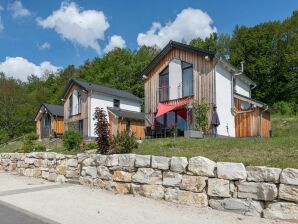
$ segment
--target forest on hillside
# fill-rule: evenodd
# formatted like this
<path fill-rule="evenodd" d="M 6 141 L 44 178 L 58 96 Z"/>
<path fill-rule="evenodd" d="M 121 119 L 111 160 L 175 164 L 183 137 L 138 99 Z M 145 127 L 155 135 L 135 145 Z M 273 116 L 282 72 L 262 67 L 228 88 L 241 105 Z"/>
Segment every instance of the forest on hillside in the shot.
<path fill-rule="evenodd" d="M 298 11 L 294 11 L 292 16 L 285 20 L 262 23 L 252 27 L 236 26 L 232 35 L 215 33 L 204 39 L 197 38 L 191 41 L 191 45 L 217 52 L 232 63 L 236 67 L 240 68 L 240 62 L 244 60 L 244 73 L 258 84 L 252 93 L 254 98 L 268 104 L 274 109 L 286 114 L 297 114 L 298 106 Z M 78 79 L 96 83 L 128 91 L 142 98 L 144 94 L 142 81 L 140 74 L 161 49 L 143 46 L 136 50 L 122 49 L 116 49 L 100 57 L 85 61 L 81 66 L 77 67 L 71 64 L 57 74 L 45 74 L 41 77 L 31 75 L 26 83 L 10 78 L 0 72 L 0 133 L 6 132 L 12 138 L 35 130 L 34 116 L 41 103 L 61 104 L 61 95 L 66 84 L 70 78 Z"/>

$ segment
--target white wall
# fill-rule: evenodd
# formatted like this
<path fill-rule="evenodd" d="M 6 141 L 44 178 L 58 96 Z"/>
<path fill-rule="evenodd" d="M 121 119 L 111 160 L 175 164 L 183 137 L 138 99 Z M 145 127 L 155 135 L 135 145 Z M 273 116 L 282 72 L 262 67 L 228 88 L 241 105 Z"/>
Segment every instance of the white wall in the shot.
<path fill-rule="evenodd" d="M 218 134 L 219 135 L 226 136 L 230 136 L 234 137 L 235 135 L 235 122 L 234 117 L 231 111 L 232 104 L 231 99 L 231 94 L 232 96 L 231 89 L 232 85 L 231 81 L 232 75 L 219 64 L 218 63 L 215 67 L 216 75 L 216 99 L 217 111 L 219 118 L 220 122 L 220 126 L 217 128 Z M 227 129 L 228 126 L 228 131 Z"/>
<path fill-rule="evenodd" d="M 182 97 L 182 87 L 181 85 L 179 89 L 178 87 L 182 82 L 182 72 L 181 61 L 177 59 L 173 59 L 169 64 L 169 88 L 170 86 L 169 94 L 169 98 L 170 100 L 177 99 Z"/>
<path fill-rule="evenodd" d="M 139 112 L 141 111 L 141 107 L 140 102 L 132 101 L 127 99 L 111 96 L 106 95 L 98 93 L 92 93 L 90 99 L 90 105 L 88 105 L 89 115 L 89 125 L 88 136 L 91 137 L 96 137 L 94 131 L 95 125 L 95 121 L 93 120 L 93 116 L 95 112 L 95 108 L 97 107 L 102 108 L 104 109 L 107 115 L 108 115 L 107 111 L 107 107 L 113 107 L 113 99 L 117 99 L 120 100 L 120 109 L 128 110 L 133 111 Z"/>
<path fill-rule="evenodd" d="M 250 97 L 250 86 L 241 80 L 237 78 L 236 77 L 236 82 L 235 91 L 238 93 L 247 97 Z"/>

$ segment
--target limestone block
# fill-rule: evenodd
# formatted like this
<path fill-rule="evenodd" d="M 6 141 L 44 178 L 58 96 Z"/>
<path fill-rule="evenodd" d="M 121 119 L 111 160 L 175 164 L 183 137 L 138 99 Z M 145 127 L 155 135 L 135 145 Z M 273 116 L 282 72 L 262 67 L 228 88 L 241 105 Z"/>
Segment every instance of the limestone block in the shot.
<path fill-rule="evenodd" d="M 275 184 L 269 183 L 249 182 L 243 182 L 239 184 L 238 189 L 238 197 L 241 198 L 249 198 L 257 200 L 260 200 L 271 201 L 277 198 L 277 188 Z"/>
<path fill-rule="evenodd" d="M 270 203 L 266 209 L 264 210 L 263 211 L 264 218 L 271 219 L 278 219 L 287 221 L 296 222 L 298 221 L 298 204 L 285 202 L 277 202 L 275 203 Z"/>
<path fill-rule="evenodd" d="M 222 162 L 218 162 L 217 165 L 217 177 L 222 179 L 233 180 L 245 180 L 247 177 L 246 169 L 242 163 L 238 163 Z"/>
<path fill-rule="evenodd" d="M 188 170 L 193 173 L 197 175 L 204 176 L 214 177 L 214 171 L 216 167 L 216 163 L 204 157 L 199 156 L 197 157 L 193 157 L 189 159 L 189 161 Z"/>
<path fill-rule="evenodd" d="M 230 192 L 230 184 L 229 180 L 220 179 L 214 178 L 209 178 L 208 181 L 208 190 L 207 192 L 209 196 L 220 197 L 231 197 Z"/>
<path fill-rule="evenodd" d="M 298 169 L 287 168 L 282 171 L 280 179 L 280 183 L 286 184 L 297 185 L 298 185 Z"/>
<path fill-rule="evenodd" d="M 170 159 L 171 158 L 160 156 L 152 156 L 152 160 L 151 167 L 157 169 L 163 170 L 167 170 L 169 169 Z"/>
<path fill-rule="evenodd" d="M 182 179 L 182 175 L 174 172 L 168 171 L 163 173 L 163 185 L 166 186 L 179 187 L 181 183 Z"/>
<path fill-rule="evenodd" d="M 134 183 L 152 184 L 162 184 L 162 175 L 161 171 L 152 169 L 153 168 L 139 168 L 137 172 L 133 175 L 132 180 Z"/>
<path fill-rule="evenodd" d="M 281 169 L 277 168 L 273 168 L 262 166 L 248 166 L 247 168 L 246 166 L 247 175 L 247 179 L 248 181 L 263 182 L 270 182 L 277 183 L 279 182 L 279 178 L 281 173 Z"/>
<path fill-rule="evenodd" d="M 184 190 L 196 192 L 202 192 L 204 189 L 206 185 L 206 180 L 209 178 L 205 177 L 197 176 L 183 175 L 182 177 L 182 181 L 180 187 L 183 191 Z"/>
<path fill-rule="evenodd" d="M 280 184 L 279 191 L 279 198 L 284 200 L 296 202 L 298 203 L 298 186 L 296 185 L 290 185 Z"/>
<path fill-rule="evenodd" d="M 110 180 L 112 179 L 112 175 L 109 170 L 106 166 L 98 166 L 97 170 L 98 176 L 100 179 L 105 180 Z"/>
<path fill-rule="evenodd" d="M 135 174 L 133 173 L 117 170 L 115 172 L 114 170 L 113 179 L 115 181 L 117 181 L 130 183 L 132 180 L 132 176 Z"/>
<path fill-rule="evenodd" d="M 185 157 L 172 157 L 171 159 L 170 166 L 170 170 L 174 172 L 183 173 L 187 172 L 186 171 L 186 168 L 188 164 L 187 158 Z"/>
<path fill-rule="evenodd" d="M 135 166 L 138 167 L 149 168 L 151 164 L 151 156 L 149 155 L 136 155 Z"/>

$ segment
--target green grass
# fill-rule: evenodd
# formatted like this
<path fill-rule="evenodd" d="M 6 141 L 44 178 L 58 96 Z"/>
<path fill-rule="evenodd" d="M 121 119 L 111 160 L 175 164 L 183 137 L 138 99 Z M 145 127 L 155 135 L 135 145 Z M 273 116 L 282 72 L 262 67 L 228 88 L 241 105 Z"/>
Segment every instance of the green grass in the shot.
<path fill-rule="evenodd" d="M 263 165 L 275 167 L 285 168 L 287 167 L 298 168 L 298 117 L 291 117 L 273 116 L 272 121 L 273 138 L 266 139 L 258 138 L 231 138 L 227 139 L 221 138 L 189 139 L 180 137 L 175 139 L 171 138 L 146 140 L 133 152 L 140 154 L 146 154 L 166 156 L 184 156 L 189 158 L 196 156 L 204 156 L 215 161 L 220 161 L 241 162 L 247 165 Z"/>
<path fill-rule="evenodd" d="M 263 165 L 275 167 L 285 168 L 287 167 L 298 168 L 298 117 L 288 117 L 278 116 L 274 115 L 272 119 L 273 138 L 266 139 L 258 138 L 232 138 L 226 139 L 220 138 L 190 139 L 180 137 L 175 139 L 171 138 L 147 140 L 140 144 L 138 149 L 134 150 L 134 153 L 141 154 L 146 154 L 166 156 L 184 156 L 189 158 L 196 156 L 204 156 L 212 160 L 217 161 L 242 162 L 246 165 Z M 77 151 L 73 150 L 69 151 L 64 148 L 61 141 L 58 145 L 54 144 L 46 146 L 52 150 L 50 151 L 67 154 L 75 154 L 82 151 Z M 2 146 L 0 146 L 0 152 L 15 152 L 23 146 L 21 141 Z"/>

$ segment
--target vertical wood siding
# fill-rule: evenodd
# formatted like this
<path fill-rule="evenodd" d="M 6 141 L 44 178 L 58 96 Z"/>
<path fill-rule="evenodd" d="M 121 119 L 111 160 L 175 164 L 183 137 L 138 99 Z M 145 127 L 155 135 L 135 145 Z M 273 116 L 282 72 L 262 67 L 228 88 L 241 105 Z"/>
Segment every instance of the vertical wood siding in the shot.
<path fill-rule="evenodd" d="M 249 111 L 246 112 L 242 111 L 241 113 L 241 108 L 240 106 L 243 101 L 239 99 L 235 99 L 235 107 L 238 112 L 235 117 L 236 138 L 237 137 L 257 137 L 255 136 L 269 137 L 269 131 L 271 127 L 270 117 L 270 113 L 268 111 L 264 112 L 263 113 L 262 117 L 262 122 L 261 120 L 261 118 L 260 114 L 262 109 L 258 107 L 254 108 L 253 108 Z M 262 125 L 262 136 L 261 134 L 261 121 Z"/>
<path fill-rule="evenodd" d="M 148 78 L 145 82 L 145 98 L 144 96 L 145 110 L 146 117 L 152 125 L 154 120 L 154 115 L 157 111 L 157 107 L 159 100 L 158 96 L 159 82 L 159 75 L 162 70 L 166 68 L 169 64 L 172 59 L 178 59 L 185 62 L 193 64 L 193 78 L 194 100 L 195 101 L 200 103 L 204 97 L 211 109 L 213 105 L 215 97 L 214 81 L 213 76 L 214 78 L 213 64 L 212 60 L 205 60 L 204 56 L 181 49 L 174 48 L 166 54 L 148 74 Z M 209 115 L 209 121 L 211 117 L 212 110 L 210 110 Z"/>

